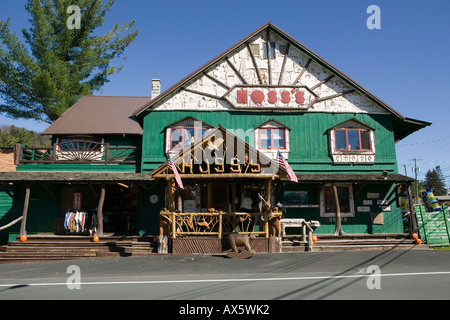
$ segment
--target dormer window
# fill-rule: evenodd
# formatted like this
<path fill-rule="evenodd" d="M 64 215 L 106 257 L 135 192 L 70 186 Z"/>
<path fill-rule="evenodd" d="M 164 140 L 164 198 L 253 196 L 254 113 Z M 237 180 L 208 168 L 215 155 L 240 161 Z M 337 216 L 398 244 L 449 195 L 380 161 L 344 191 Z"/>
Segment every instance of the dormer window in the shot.
<path fill-rule="evenodd" d="M 373 163 L 375 160 L 375 148 L 374 129 L 355 119 L 350 119 L 329 129 L 330 149 L 333 161 L 339 163 Z"/>
<path fill-rule="evenodd" d="M 166 127 L 166 152 L 177 153 L 194 143 L 202 138 L 211 127 L 211 126 L 199 120 L 192 117 L 186 117 Z"/>
<path fill-rule="evenodd" d="M 285 158 L 288 159 L 290 150 L 290 128 L 281 123 L 274 119 L 272 119 L 258 126 L 255 130 L 255 144 L 256 148 L 272 159 L 276 158 L 278 150 L 282 153 Z"/>
<path fill-rule="evenodd" d="M 260 150 L 267 149 L 286 149 L 286 128 L 273 127 L 271 128 L 259 128 L 259 134 Z"/>
<path fill-rule="evenodd" d="M 345 128 L 343 129 L 334 129 L 335 139 L 335 144 L 336 150 L 341 151 L 351 151 L 355 150 L 364 151 L 371 151 L 370 130 L 362 129 Z"/>
<path fill-rule="evenodd" d="M 202 138 L 204 134 L 208 131 L 208 128 L 203 127 L 183 126 L 171 128 L 170 135 L 171 139 L 170 140 L 170 150 L 181 150 L 189 146 L 198 140 Z"/>

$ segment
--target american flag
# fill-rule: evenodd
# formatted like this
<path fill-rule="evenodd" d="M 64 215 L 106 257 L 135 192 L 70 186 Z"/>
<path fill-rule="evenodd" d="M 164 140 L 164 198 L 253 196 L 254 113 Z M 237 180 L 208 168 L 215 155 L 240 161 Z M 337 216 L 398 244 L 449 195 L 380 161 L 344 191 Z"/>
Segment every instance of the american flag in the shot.
<path fill-rule="evenodd" d="M 168 165 L 172 170 L 174 174 L 176 182 L 177 182 L 178 186 L 182 189 L 184 189 L 184 187 L 180 176 L 176 167 L 171 158 L 169 154 L 167 156 L 167 161 Z"/>
<path fill-rule="evenodd" d="M 289 175 L 290 181 L 297 182 L 298 182 L 298 178 L 297 177 L 291 168 L 287 161 L 283 156 L 279 150 L 277 160 L 278 160 L 278 164 L 284 167 Z"/>

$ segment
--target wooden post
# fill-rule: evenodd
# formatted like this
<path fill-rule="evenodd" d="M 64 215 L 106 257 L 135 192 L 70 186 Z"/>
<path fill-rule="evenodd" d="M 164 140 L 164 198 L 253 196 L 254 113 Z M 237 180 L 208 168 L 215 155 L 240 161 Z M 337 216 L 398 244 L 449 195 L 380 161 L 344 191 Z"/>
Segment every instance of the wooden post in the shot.
<path fill-rule="evenodd" d="M 173 239 L 176 238 L 176 215 L 174 211 L 172 211 L 172 237 Z"/>
<path fill-rule="evenodd" d="M 308 240 L 306 230 L 306 225 L 307 224 L 303 223 L 302 228 L 302 238 L 301 238 L 302 240 L 301 241 L 305 243 L 309 241 Z"/>
<path fill-rule="evenodd" d="M 28 210 L 30 197 L 30 190 L 31 184 L 29 181 L 26 186 L 25 196 L 23 210 L 22 216 L 23 218 L 21 223 L 20 232 L 20 236 L 26 235 L 26 226 Z"/>
<path fill-rule="evenodd" d="M 415 210 L 414 203 L 412 195 L 411 186 L 411 184 L 408 184 L 407 189 L 408 200 L 410 213 L 410 233 L 418 233 L 418 225 L 417 223 Z"/>
<path fill-rule="evenodd" d="M 269 206 L 269 210 L 271 209 L 270 206 L 271 206 L 270 201 L 271 184 L 271 180 L 269 178 L 266 183 L 266 201 Z M 266 210 L 265 213 L 265 237 L 268 238 L 269 238 L 269 218 Z"/>
<path fill-rule="evenodd" d="M 57 159 L 56 152 L 57 154 L 56 150 L 57 152 L 57 145 L 59 144 L 55 144 L 53 145 L 52 156 L 52 164 L 54 164 Z"/>
<path fill-rule="evenodd" d="M 222 237 L 223 228 L 222 224 L 223 220 L 223 213 L 221 212 L 219 212 L 219 219 L 218 234 L 218 238 L 221 239 Z"/>
<path fill-rule="evenodd" d="M 341 216 L 339 200 L 337 188 L 334 184 L 333 186 L 333 190 L 335 199 L 336 209 L 336 214 L 335 231 L 334 236 L 345 235 L 347 234 L 345 233 L 344 233 L 342 229 Z"/>
<path fill-rule="evenodd" d="M 105 159 L 105 164 L 108 164 L 110 160 L 109 147 L 109 143 L 105 143 L 104 145 Z"/>
<path fill-rule="evenodd" d="M 173 212 L 174 210 L 175 212 L 175 191 L 174 182 L 170 179 L 169 178 L 168 185 L 169 198 L 170 200 L 169 207 L 169 211 Z"/>
<path fill-rule="evenodd" d="M 312 252 L 313 251 L 312 236 L 312 232 L 309 228 L 308 231 L 308 251 Z"/>
<path fill-rule="evenodd" d="M 105 185 L 103 184 L 101 184 L 101 189 L 99 201 L 98 205 L 97 220 L 98 218 L 97 234 L 99 237 L 103 236 L 103 208 L 105 197 Z"/>

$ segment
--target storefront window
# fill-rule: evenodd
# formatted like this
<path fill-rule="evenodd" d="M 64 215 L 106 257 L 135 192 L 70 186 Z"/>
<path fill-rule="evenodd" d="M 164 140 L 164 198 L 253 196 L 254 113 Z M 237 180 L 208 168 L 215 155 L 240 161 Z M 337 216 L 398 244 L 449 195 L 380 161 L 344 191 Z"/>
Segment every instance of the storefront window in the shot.
<path fill-rule="evenodd" d="M 341 215 L 343 217 L 353 217 L 354 215 L 353 196 L 352 187 L 348 186 L 340 185 L 342 186 L 337 186 L 337 190 Z M 336 202 L 334 192 L 332 186 L 325 186 L 322 191 L 321 196 L 321 217 L 334 217 L 336 213 Z"/>

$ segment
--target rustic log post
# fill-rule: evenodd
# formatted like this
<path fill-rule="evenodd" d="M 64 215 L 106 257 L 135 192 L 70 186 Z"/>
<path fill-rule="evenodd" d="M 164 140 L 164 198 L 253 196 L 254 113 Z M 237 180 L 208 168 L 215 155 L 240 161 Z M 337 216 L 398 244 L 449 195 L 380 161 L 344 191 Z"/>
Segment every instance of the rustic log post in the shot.
<path fill-rule="evenodd" d="M 22 159 L 22 145 L 18 143 L 17 142 L 14 146 L 14 165 L 19 165 Z"/>
<path fill-rule="evenodd" d="M 20 232 L 20 236 L 26 236 L 26 227 L 28 210 L 30 197 L 30 192 L 31 184 L 29 181 L 26 186 L 25 196 L 23 210 L 22 216 L 23 218 L 21 223 Z"/>
<path fill-rule="evenodd" d="M 168 182 L 169 202 L 170 200 L 169 207 L 169 211 L 173 212 L 173 211 L 177 210 L 175 208 L 175 190 L 174 183 L 170 178 L 168 181 Z"/>
<path fill-rule="evenodd" d="M 173 239 L 176 238 L 176 215 L 174 211 L 172 211 L 172 227 L 171 225 L 172 233 L 172 237 Z"/>
<path fill-rule="evenodd" d="M 269 178 L 266 183 L 266 200 L 268 207 L 269 205 L 268 210 L 265 210 L 265 237 L 268 238 L 269 238 L 269 222 L 268 211 L 272 210 L 271 209 L 270 199 L 271 185 L 271 181 Z"/>
<path fill-rule="evenodd" d="M 223 222 L 223 213 L 221 212 L 219 212 L 219 219 L 218 234 L 218 238 L 220 239 L 222 238 L 223 228 L 222 224 Z"/>
<path fill-rule="evenodd" d="M 337 188 L 334 184 L 333 186 L 333 190 L 335 199 L 336 211 L 335 231 L 334 236 L 345 235 L 347 234 L 342 230 L 341 216 L 339 200 Z"/>
<path fill-rule="evenodd" d="M 98 223 L 97 233 L 99 237 L 103 236 L 103 208 L 105 197 L 105 185 L 103 184 L 101 184 L 100 198 L 99 199 L 97 217 L 98 221 L 97 225 Z"/>
<path fill-rule="evenodd" d="M 411 184 L 408 184 L 407 189 L 408 200 L 410 213 L 410 219 L 409 224 L 410 222 L 410 233 L 418 233 L 418 226 L 416 218 L 416 214 L 414 205 L 413 200 L 411 188 Z"/>
<path fill-rule="evenodd" d="M 52 151 L 51 162 L 53 165 L 56 161 L 57 159 L 57 155 L 56 157 L 58 146 L 60 144 L 56 144 L 56 142 L 53 146 Z"/>
<path fill-rule="evenodd" d="M 109 143 L 105 143 L 104 145 L 105 155 L 105 164 L 108 164 L 110 160 L 110 154 L 109 147 Z"/>

